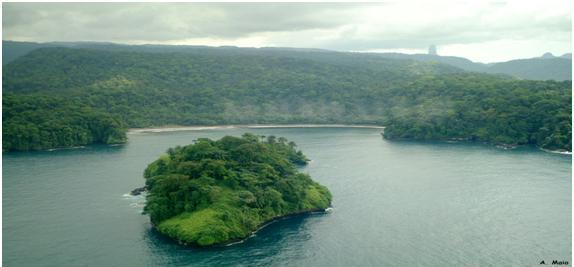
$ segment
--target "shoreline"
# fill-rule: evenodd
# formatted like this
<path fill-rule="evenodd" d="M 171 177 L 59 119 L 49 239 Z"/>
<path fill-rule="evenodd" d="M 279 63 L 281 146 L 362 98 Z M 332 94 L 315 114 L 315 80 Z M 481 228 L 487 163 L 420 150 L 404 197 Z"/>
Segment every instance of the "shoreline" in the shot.
<path fill-rule="evenodd" d="M 541 148 L 539 146 L 539 149 L 545 152 L 556 154 L 565 155 L 573 155 L 573 152 L 561 150 L 552 150 Z"/>
<path fill-rule="evenodd" d="M 255 129 L 278 128 L 352 128 L 379 129 L 384 131 L 385 126 L 370 125 L 362 124 L 232 124 L 228 125 L 199 125 L 195 126 L 169 125 L 153 127 L 137 128 L 128 128 L 127 135 L 153 133 L 188 131 L 219 130 L 234 129 Z M 38 150 L 26 151 L 2 151 L 3 153 L 26 152 L 47 151 L 49 152 L 62 150 L 81 149 L 95 144 L 89 144 L 87 145 L 68 147 L 62 147 Z M 533 146 L 544 152 L 555 154 L 572 156 L 573 152 L 562 150 L 553 150 L 545 149 L 537 146 Z M 506 150 L 511 150 L 524 145 L 504 144 L 496 144 L 485 142 L 483 143 L 489 145 Z M 433 140 L 436 141 L 450 143 L 455 143 L 464 142 L 475 143 L 478 141 L 472 141 L 463 138 L 459 139 L 445 139 Z M 399 139 L 391 139 L 397 141 L 424 141 L 422 140 L 418 140 L 398 138 Z M 119 143 L 117 144 L 110 144 L 107 146 L 120 146 L 126 143 Z"/>
<path fill-rule="evenodd" d="M 306 215 L 319 214 L 327 214 L 331 212 L 332 208 L 329 204 L 329 207 L 325 209 L 317 209 L 302 211 L 295 212 L 275 217 L 263 222 L 257 226 L 257 228 L 244 237 L 226 241 L 226 242 L 205 246 L 201 246 L 197 244 L 193 243 L 187 243 L 181 240 L 175 239 L 168 236 L 160 232 L 152 222 L 152 228 L 160 234 L 169 239 L 180 245 L 190 247 L 201 249 L 205 249 L 221 247 L 226 247 L 235 245 L 240 244 L 251 238 L 255 236 L 255 234 L 264 228 L 278 221 L 289 218 L 294 217 Z"/>
<path fill-rule="evenodd" d="M 530 146 L 544 152 L 549 153 L 563 155 L 568 155 L 572 156 L 573 152 L 561 149 L 555 150 L 551 150 L 540 147 L 533 144 L 513 144 L 493 143 L 482 141 L 472 141 L 468 139 L 462 138 L 441 139 L 429 140 L 415 140 L 417 139 L 402 138 L 390 139 L 384 138 L 391 141 L 405 141 L 426 142 L 430 141 L 441 142 L 452 144 L 457 143 L 468 143 L 466 144 L 480 143 L 485 145 L 494 147 L 498 149 L 507 150 L 513 150 L 520 147 L 525 147 Z"/>
<path fill-rule="evenodd" d="M 252 231 L 249 235 L 243 238 L 238 239 L 229 241 L 221 244 L 215 244 L 211 246 L 215 247 L 226 247 L 231 246 L 242 243 L 256 235 L 256 233 L 270 225 L 279 221 L 290 218 L 300 216 L 318 214 L 327 214 L 331 212 L 327 210 L 333 208 L 330 206 L 326 209 L 318 209 L 306 211 L 301 211 L 288 214 L 276 217 L 266 221 L 260 224 L 257 229 Z M 188 244 L 184 244 L 188 246 Z"/>
<path fill-rule="evenodd" d="M 201 126 L 192 126 L 172 125 L 144 128 L 129 128 L 127 134 L 152 133 L 183 131 L 197 131 L 208 130 L 231 129 L 239 129 L 243 128 L 250 129 L 281 128 L 361 128 L 380 129 L 384 129 L 384 126 L 351 124 L 243 124 L 239 124 L 237 125 L 223 125 Z"/>

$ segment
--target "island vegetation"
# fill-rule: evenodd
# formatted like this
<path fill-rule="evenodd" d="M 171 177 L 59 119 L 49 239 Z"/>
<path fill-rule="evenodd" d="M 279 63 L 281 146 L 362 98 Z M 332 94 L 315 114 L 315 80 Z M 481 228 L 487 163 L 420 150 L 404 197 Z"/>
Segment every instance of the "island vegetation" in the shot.
<path fill-rule="evenodd" d="M 506 76 L 469 72 L 441 63 L 379 57 L 374 54 L 341 53 L 325 51 L 221 48 L 208 48 L 180 51 L 174 48 L 163 52 L 149 52 L 142 46 L 141 51 L 58 48 L 43 48 L 35 50 L 5 65 L 3 69 L 3 150 L 34 150 L 97 143 L 119 143 L 125 141 L 125 129 L 169 125 L 263 124 L 368 124 L 386 126 L 385 137 L 391 139 L 442 140 L 470 140 L 509 145 L 529 144 L 552 150 L 571 150 L 571 81 L 540 81 L 520 80 Z"/>
<path fill-rule="evenodd" d="M 263 224 L 279 217 L 316 211 L 324 211 L 331 204 L 331 194 L 327 188 L 313 181 L 309 176 L 298 171 L 297 166 L 306 165 L 308 160 L 296 147 L 295 143 L 281 137 L 270 136 L 266 138 L 247 133 L 240 137 L 226 136 L 217 141 L 201 138 L 190 145 L 168 149 L 167 153 L 149 165 L 145 171 L 146 186 L 148 190 L 147 201 L 144 211 L 149 215 L 152 223 L 159 232 L 173 239 L 186 244 L 204 246 L 224 244 L 246 238 Z"/>

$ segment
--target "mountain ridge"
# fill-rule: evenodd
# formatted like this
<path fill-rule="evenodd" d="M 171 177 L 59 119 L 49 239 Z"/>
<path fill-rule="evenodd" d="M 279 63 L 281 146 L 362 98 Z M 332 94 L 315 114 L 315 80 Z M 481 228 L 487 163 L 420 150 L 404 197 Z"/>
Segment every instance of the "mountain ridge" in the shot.
<path fill-rule="evenodd" d="M 257 48 L 249 47 L 223 46 L 216 47 L 197 45 L 169 45 L 153 44 L 133 45 L 104 42 L 55 42 L 43 43 L 8 41 L 3 39 L 3 65 L 7 64 L 24 55 L 36 49 L 44 47 L 64 47 L 102 50 L 151 52 L 156 53 L 197 53 L 201 52 L 214 53 L 224 51 L 231 53 L 257 54 L 266 53 L 288 53 L 292 52 L 301 53 L 320 53 L 362 54 L 367 57 L 379 57 L 441 63 L 457 67 L 467 71 L 509 75 L 518 78 L 536 80 L 572 80 L 571 52 L 558 57 L 547 53 L 540 57 L 512 60 L 487 64 L 472 61 L 463 57 L 434 55 L 428 54 L 379 53 L 345 52 L 322 49 L 310 48 L 266 47 Z M 551 61 L 544 61 L 548 59 L 556 59 Z"/>

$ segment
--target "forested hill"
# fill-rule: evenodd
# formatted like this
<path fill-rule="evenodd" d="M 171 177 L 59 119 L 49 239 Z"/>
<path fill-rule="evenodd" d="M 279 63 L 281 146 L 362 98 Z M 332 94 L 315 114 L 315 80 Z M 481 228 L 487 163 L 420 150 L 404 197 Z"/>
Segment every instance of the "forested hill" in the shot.
<path fill-rule="evenodd" d="M 379 57 L 362 54 L 307 50 L 249 50 L 205 48 L 201 53 L 178 52 L 112 51 L 65 48 L 40 48 L 6 65 L 3 70 L 3 133 L 5 150 L 26 150 L 75 145 L 78 139 L 104 143 L 121 141 L 124 127 L 141 127 L 171 124 L 193 125 L 263 123 L 368 123 L 388 126 L 389 138 L 447 139 L 458 138 L 518 144 L 531 143 L 554 149 L 570 149 L 570 82 L 550 82 L 522 81 L 502 76 L 465 72 L 459 68 L 437 63 Z M 76 137 L 74 129 L 92 129 L 95 124 L 81 118 L 69 119 L 65 110 L 80 108 L 92 112 L 115 131 L 90 139 Z M 70 130 L 65 135 L 50 125 L 55 113 Z M 51 140 L 37 146 L 38 140 Z"/>
<path fill-rule="evenodd" d="M 447 65 L 430 62 L 426 63 L 409 60 L 391 59 L 351 53 L 274 50 L 247 50 L 230 48 L 226 49 L 212 48 L 190 52 L 173 52 L 157 53 L 126 51 L 109 51 L 86 49 L 56 48 L 42 48 L 33 51 L 6 66 L 2 74 L 11 80 L 3 83 L 4 91 L 17 92 L 32 92 L 61 90 L 74 91 L 83 90 L 95 82 L 125 76 L 142 82 L 140 86 L 163 87 L 176 91 L 189 91 L 189 86 L 208 88 L 227 86 L 238 81 L 250 82 L 250 86 L 261 87 L 267 76 L 273 83 L 283 75 L 298 75 L 300 79 L 318 78 L 317 82 L 336 83 L 337 87 L 359 82 L 361 86 L 371 83 L 381 83 L 390 84 L 404 81 L 423 75 L 464 72 L 461 69 Z M 242 86 L 234 83 L 233 87 Z"/>
<path fill-rule="evenodd" d="M 61 47 L 107 51 L 139 52 L 152 53 L 180 53 L 210 55 L 246 55 L 304 57 L 312 57 L 318 59 L 331 59 L 335 58 L 339 61 L 343 58 L 355 60 L 359 58 L 363 61 L 377 61 L 381 58 L 397 59 L 439 63 L 456 67 L 468 71 L 501 74 L 523 79 L 536 80 L 572 80 L 572 63 L 571 54 L 565 54 L 559 57 L 555 57 L 549 53 L 539 57 L 486 64 L 475 62 L 462 57 L 421 54 L 381 53 L 358 53 L 340 52 L 318 49 L 292 48 L 242 48 L 230 46 L 216 47 L 185 45 L 130 45 L 96 42 L 56 42 L 44 43 L 3 41 L 3 65 L 13 61 L 39 48 L 54 47 Z"/>
<path fill-rule="evenodd" d="M 517 77 L 535 80 L 572 80 L 572 58 L 556 57 L 552 58 L 538 58 L 514 60 L 506 62 L 497 63 L 489 66 L 486 72 L 495 73 L 505 73 Z"/>
<path fill-rule="evenodd" d="M 129 127 L 140 127 L 169 124 L 262 123 L 283 123 L 304 122 L 327 123 L 339 122 L 356 123 L 380 123 L 384 108 L 376 100 L 377 94 L 386 88 L 398 87 L 421 76 L 460 72 L 460 70 L 449 66 L 401 60 L 379 59 L 375 61 L 367 61 L 345 55 L 339 58 L 322 56 L 303 58 L 299 52 L 294 52 L 295 56 L 210 55 L 170 53 L 113 52 L 60 48 L 47 48 L 37 50 L 5 67 L 3 71 L 4 78 L 3 87 L 6 93 L 25 94 L 48 94 L 52 96 L 64 96 L 69 100 L 76 99 L 90 106 L 119 116 Z"/>
<path fill-rule="evenodd" d="M 524 59 L 520 59 L 503 62 L 499 62 L 488 64 L 479 63 L 460 57 L 423 54 L 380 53 L 375 55 L 388 58 L 403 59 L 407 59 L 425 62 L 437 62 L 457 67 L 468 71 L 489 73 L 498 74 L 503 74 L 522 79 L 537 80 L 555 80 L 559 81 L 568 80 L 572 80 L 572 63 L 571 54 L 565 54 L 561 57 L 547 56 Z"/>

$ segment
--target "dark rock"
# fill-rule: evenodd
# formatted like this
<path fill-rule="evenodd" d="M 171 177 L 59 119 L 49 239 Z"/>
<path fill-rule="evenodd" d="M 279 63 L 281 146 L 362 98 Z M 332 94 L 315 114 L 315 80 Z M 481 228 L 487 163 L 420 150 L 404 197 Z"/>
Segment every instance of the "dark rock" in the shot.
<path fill-rule="evenodd" d="M 132 196 L 136 196 L 142 194 L 142 193 L 147 191 L 147 187 L 145 186 L 143 187 L 137 188 L 131 191 L 130 193 Z"/>

